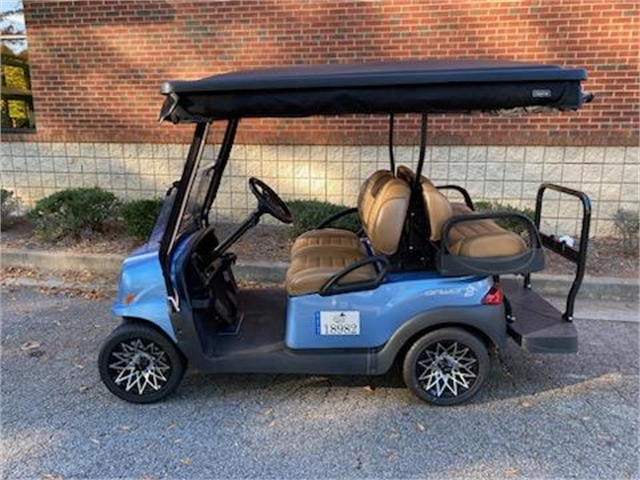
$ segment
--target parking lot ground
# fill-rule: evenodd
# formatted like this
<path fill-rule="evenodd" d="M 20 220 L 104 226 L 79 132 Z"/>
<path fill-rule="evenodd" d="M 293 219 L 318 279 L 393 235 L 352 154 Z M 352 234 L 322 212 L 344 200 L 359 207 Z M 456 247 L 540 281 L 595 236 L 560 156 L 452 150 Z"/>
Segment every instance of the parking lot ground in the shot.
<path fill-rule="evenodd" d="M 36 289 L 3 290 L 2 305 L 1 420 L 2 478 L 299 478 L 561 478 L 638 478 L 638 368 L 638 323 L 613 319 L 575 320 L 580 333 L 580 353 L 566 356 L 530 355 L 511 342 L 502 363 L 495 362 L 485 388 L 467 405 L 440 409 L 417 402 L 405 388 L 397 371 L 376 378 L 273 375 L 203 375 L 189 372 L 177 392 L 163 403 L 143 406 L 128 404 L 111 395 L 99 381 L 96 362 L 99 345 L 117 323 L 109 315 L 110 301 L 39 293 Z"/>

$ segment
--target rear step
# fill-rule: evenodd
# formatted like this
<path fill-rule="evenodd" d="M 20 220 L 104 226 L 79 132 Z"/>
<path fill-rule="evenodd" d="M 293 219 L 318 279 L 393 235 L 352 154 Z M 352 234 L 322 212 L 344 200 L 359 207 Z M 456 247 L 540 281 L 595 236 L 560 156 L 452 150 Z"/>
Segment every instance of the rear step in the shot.
<path fill-rule="evenodd" d="M 501 284 L 511 309 L 512 320 L 507 324 L 507 332 L 522 348 L 533 353 L 574 353 L 578 351 L 578 334 L 573 322 L 563 319 L 563 314 L 534 291 L 524 287 L 517 281 L 510 279 L 502 279 Z"/>

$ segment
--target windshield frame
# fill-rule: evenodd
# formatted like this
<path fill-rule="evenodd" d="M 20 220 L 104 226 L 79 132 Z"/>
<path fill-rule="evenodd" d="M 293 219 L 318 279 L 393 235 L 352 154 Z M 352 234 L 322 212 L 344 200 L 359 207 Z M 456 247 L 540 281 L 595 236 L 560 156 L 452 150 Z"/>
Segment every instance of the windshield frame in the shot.
<path fill-rule="evenodd" d="M 178 309 L 178 296 L 176 290 L 171 281 L 171 260 L 172 254 L 180 238 L 196 231 L 209 225 L 209 213 L 218 191 L 233 145 L 238 123 L 237 119 L 228 120 L 223 141 L 216 160 L 201 167 L 203 155 L 211 123 L 203 122 L 197 124 L 191 145 L 186 159 L 181 178 L 176 185 L 175 198 L 160 242 L 159 257 L 169 299 L 174 308 Z"/>

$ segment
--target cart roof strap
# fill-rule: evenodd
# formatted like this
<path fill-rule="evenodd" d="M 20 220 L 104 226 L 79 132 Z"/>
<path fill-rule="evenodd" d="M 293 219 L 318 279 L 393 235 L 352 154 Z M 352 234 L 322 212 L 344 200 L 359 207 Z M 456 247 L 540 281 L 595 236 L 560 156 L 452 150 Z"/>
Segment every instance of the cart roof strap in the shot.
<path fill-rule="evenodd" d="M 360 64 L 341 64 L 294 66 L 225 73 L 194 81 L 169 81 L 162 84 L 161 93 L 167 96 L 161 112 L 161 119 L 176 122 L 196 122 L 245 117 L 300 117 L 316 115 L 355 114 L 375 114 L 486 111 L 538 106 L 560 109 L 578 109 L 588 98 L 583 94 L 580 83 L 586 79 L 586 71 L 582 69 L 569 69 L 554 65 L 482 60 L 425 60 L 421 61 L 395 61 Z"/>

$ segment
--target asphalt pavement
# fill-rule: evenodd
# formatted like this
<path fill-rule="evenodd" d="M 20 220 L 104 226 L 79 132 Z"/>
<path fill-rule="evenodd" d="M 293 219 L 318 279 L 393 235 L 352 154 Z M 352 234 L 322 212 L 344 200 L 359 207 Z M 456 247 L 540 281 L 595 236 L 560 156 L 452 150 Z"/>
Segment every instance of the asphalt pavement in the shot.
<path fill-rule="evenodd" d="M 575 320 L 580 333 L 580 353 L 571 356 L 531 355 L 510 344 L 503 363 L 494 363 L 488 384 L 469 404 L 440 409 L 420 403 L 409 394 L 396 371 L 379 378 L 272 375 L 217 376 L 188 373 L 176 393 L 162 403 L 144 406 L 127 404 L 109 393 L 99 380 L 96 363 L 99 346 L 117 322 L 109 316 L 110 301 L 38 293 L 37 289 L 8 287 L 2 293 L 1 432 L 1 478 L 67 479 L 72 478 L 623 478 L 638 478 L 639 368 L 638 322 L 608 318 Z"/>

